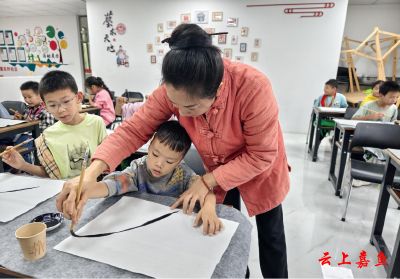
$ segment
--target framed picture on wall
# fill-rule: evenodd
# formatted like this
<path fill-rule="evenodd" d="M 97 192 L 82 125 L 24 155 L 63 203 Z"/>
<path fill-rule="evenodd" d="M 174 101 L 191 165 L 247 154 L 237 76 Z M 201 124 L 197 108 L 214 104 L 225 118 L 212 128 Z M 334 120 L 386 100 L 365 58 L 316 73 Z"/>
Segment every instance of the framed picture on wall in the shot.
<path fill-rule="evenodd" d="M 249 28 L 247 27 L 242 27 L 241 32 L 241 36 L 248 36 Z"/>
<path fill-rule="evenodd" d="M 231 38 L 231 44 L 233 45 L 237 45 L 238 37 L 237 35 L 232 35 Z"/>
<path fill-rule="evenodd" d="M 226 44 L 226 34 L 219 34 L 218 37 L 218 43 L 221 44 Z"/>
<path fill-rule="evenodd" d="M 204 30 L 207 34 L 211 34 L 215 33 L 215 28 L 204 28 Z"/>
<path fill-rule="evenodd" d="M 160 45 L 161 44 L 161 40 L 160 36 L 156 36 L 155 39 L 155 43 L 156 45 Z"/>
<path fill-rule="evenodd" d="M 151 63 L 156 63 L 156 55 L 151 55 Z"/>
<path fill-rule="evenodd" d="M 191 22 L 191 13 L 183 13 L 185 14 L 181 14 L 181 23 L 186 23 Z"/>
<path fill-rule="evenodd" d="M 164 54 L 164 49 L 159 49 L 158 48 L 157 53 L 159 56 L 163 56 Z"/>
<path fill-rule="evenodd" d="M 177 21 L 175 20 L 170 20 L 172 21 L 167 21 L 167 29 L 173 29 L 177 27 Z"/>
<path fill-rule="evenodd" d="M 147 44 L 147 52 L 153 52 L 153 45 L 151 44 Z"/>
<path fill-rule="evenodd" d="M 238 62 L 243 62 L 243 56 L 235 56 L 235 61 Z"/>
<path fill-rule="evenodd" d="M 19 62 L 26 62 L 26 58 L 25 51 L 24 47 L 18 47 L 17 49 L 17 53 Z"/>
<path fill-rule="evenodd" d="M 247 44 L 245 43 L 241 43 L 240 46 L 240 52 L 246 52 L 247 48 Z"/>
<path fill-rule="evenodd" d="M 8 54 L 9 62 L 17 62 L 17 56 L 15 47 L 9 47 L 8 50 Z"/>
<path fill-rule="evenodd" d="M 194 14 L 194 23 L 201 24 L 206 24 L 208 23 L 208 19 L 209 13 L 208 11 L 195 11 Z"/>
<path fill-rule="evenodd" d="M 7 45 L 12 46 L 14 45 L 13 35 L 11 30 L 6 30 L 5 33 L 5 41 Z"/>
<path fill-rule="evenodd" d="M 258 52 L 252 52 L 251 55 L 251 61 L 257 61 L 258 59 Z"/>
<path fill-rule="evenodd" d="M 232 49 L 230 48 L 225 48 L 223 51 L 223 57 L 230 60 L 232 59 Z"/>
<path fill-rule="evenodd" d="M 230 27 L 237 27 L 238 25 L 238 18 L 236 18 L 228 17 L 227 20 L 227 26 Z"/>
<path fill-rule="evenodd" d="M 1 61 L 4 62 L 9 62 L 8 57 L 7 48 L 5 47 L 0 47 L 0 51 Z"/>
<path fill-rule="evenodd" d="M 256 47 L 260 47 L 261 43 L 261 39 L 257 38 L 255 38 L 254 41 L 254 46 Z"/>
<path fill-rule="evenodd" d="M 0 30 L 0 46 L 4 46 L 5 44 L 5 42 L 4 31 Z"/>
<path fill-rule="evenodd" d="M 157 27 L 158 32 L 164 32 L 163 23 L 159 23 L 158 22 Z"/>
<path fill-rule="evenodd" d="M 222 21 L 223 19 L 223 12 L 212 12 L 212 21 Z"/>

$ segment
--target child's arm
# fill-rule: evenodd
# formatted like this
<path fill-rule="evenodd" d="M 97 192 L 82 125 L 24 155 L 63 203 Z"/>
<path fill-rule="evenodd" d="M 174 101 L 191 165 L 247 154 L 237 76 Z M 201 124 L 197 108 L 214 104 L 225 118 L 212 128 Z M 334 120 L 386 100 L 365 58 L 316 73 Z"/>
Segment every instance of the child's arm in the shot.
<path fill-rule="evenodd" d="M 43 166 L 38 166 L 27 163 L 23 158 L 20 153 L 14 149 L 9 153 L 4 155 L 2 160 L 9 165 L 16 169 L 18 169 L 37 176 L 42 177 L 49 177 Z M 7 149 L 8 150 L 12 148 L 12 146 L 8 146 Z"/>
<path fill-rule="evenodd" d="M 368 114 L 363 116 L 359 116 L 355 115 L 356 116 L 351 119 L 352 120 L 375 120 L 383 118 L 385 116 L 384 114 L 380 112 L 375 112 L 377 113 Z"/>
<path fill-rule="evenodd" d="M 197 215 L 194 223 L 194 227 L 200 226 L 202 222 L 203 224 L 203 234 L 206 235 L 208 231 L 209 236 L 212 236 L 213 234 L 217 234 L 217 232 L 222 230 L 223 226 L 222 222 L 218 219 L 215 209 L 216 205 L 216 198 L 214 194 L 215 193 L 209 192 L 206 196 L 203 208 L 199 211 Z"/>

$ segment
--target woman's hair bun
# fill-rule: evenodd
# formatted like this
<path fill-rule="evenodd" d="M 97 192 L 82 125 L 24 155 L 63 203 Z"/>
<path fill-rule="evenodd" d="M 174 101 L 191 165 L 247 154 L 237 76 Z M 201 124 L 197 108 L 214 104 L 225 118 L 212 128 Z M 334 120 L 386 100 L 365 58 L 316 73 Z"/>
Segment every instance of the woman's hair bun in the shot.
<path fill-rule="evenodd" d="M 212 46 L 212 37 L 203 30 L 202 28 L 195 24 L 181 24 L 176 28 L 171 35 L 171 37 L 162 41 L 169 43 L 170 49 L 183 49 L 197 47 L 208 47 Z"/>

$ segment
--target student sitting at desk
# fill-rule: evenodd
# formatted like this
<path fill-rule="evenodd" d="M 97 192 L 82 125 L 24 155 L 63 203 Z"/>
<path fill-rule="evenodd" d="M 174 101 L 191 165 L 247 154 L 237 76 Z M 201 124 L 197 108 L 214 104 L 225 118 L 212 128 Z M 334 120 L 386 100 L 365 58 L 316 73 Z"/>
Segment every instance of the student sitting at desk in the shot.
<path fill-rule="evenodd" d="M 324 94 L 319 97 L 314 103 L 314 107 L 322 107 L 343 108 L 347 108 L 348 106 L 345 96 L 339 93 L 337 93 L 337 89 L 339 85 L 335 79 L 329 79 L 325 84 L 324 90 Z M 322 126 L 329 127 L 334 127 L 335 125 L 334 121 L 330 119 L 323 119 L 323 123 Z M 328 134 L 329 134 L 330 130 L 321 129 L 321 133 L 322 139 Z"/>
<path fill-rule="evenodd" d="M 31 121 L 36 120 L 40 120 L 39 129 L 41 133 L 47 128 L 51 126 L 55 123 L 55 120 L 51 113 L 46 110 L 42 104 L 42 100 L 39 91 L 39 82 L 29 81 L 22 84 L 20 88 L 24 100 L 27 104 L 25 111 L 21 113 L 17 111 L 14 115 L 14 119 L 19 120 L 26 120 Z M 25 133 L 8 137 L 0 140 L 0 146 L 6 147 L 12 145 L 17 145 L 25 141 L 31 137 L 30 133 Z M 31 163 L 32 161 L 29 153 L 22 156 L 27 163 Z M 33 148 L 33 142 L 29 142 L 20 148 Z M 12 170 L 12 172 L 20 172 L 17 170 Z M 8 169 L 6 165 L 5 169 Z"/>
<path fill-rule="evenodd" d="M 182 160 L 189 149 L 191 145 L 191 140 L 186 131 L 177 121 L 168 121 L 160 125 L 149 147 L 149 155 L 132 161 L 129 167 L 121 172 L 114 172 L 105 177 L 102 182 L 98 182 L 86 184 L 82 190 L 81 202 L 78 205 L 79 211 L 77 217 L 74 221 L 77 222 L 88 199 L 93 199 L 118 195 L 134 191 L 140 191 L 158 195 L 170 196 L 178 198 L 184 192 L 199 178 Z M 216 201 L 215 195 L 210 191 L 207 195 L 200 211 L 197 215 L 194 225 L 199 226 L 203 221 L 203 234 L 215 234 L 222 229 L 222 223 L 218 218 L 215 211 Z M 64 207 L 58 202 L 64 199 L 57 197 L 57 207 L 64 215 L 68 219 L 72 218 L 68 210 L 75 210 L 75 202 L 69 199 Z M 77 190 L 78 184 L 66 186 L 73 189 L 66 189 L 59 194 L 62 196 L 66 193 Z"/>
<path fill-rule="evenodd" d="M 105 125 L 101 117 L 89 114 L 79 114 L 77 105 L 81 103 L 83 96 L 83 92 L 78 92 L 78 88 L 74 79 L 69 73 L 61 71 L 55 70 L 47 73 L 42 79 L 39 86 L 40 94 L 43 100 L 45 108 L 59 121 L 57 123 L 45 130 L 39 138 L 35 140 L 38 156 L 41 166 L 33 165 L 25 162 L 19 153 L 14 150 L 3 156 L 3 161 L 13 167 L 40 177 L 49 177 L 55 179 L 63 179 L 73 177 L 80 174 L 85 153 L 86 147 L 90 146 L 90 155 L 92 155 L 97 147 L 107 136 Z M 10 145 L 7 149 L 11 149 Z"/>
<path fill-rule="evenodd" d="M 86 88 L 88 88 L 91 93 L 96 95 L 95 101 L 92 101 L 90 95 L 88 99 L 90 105 L 92 106 L 101 107 L 100 113 L 101 118 L 102 117 L 104 121 L 106 126 L 110 125 L 115 119 L 115 113 L 113 101 L 113 98 L 108 88 L 100 77 L 91 76 L 86 79 L 85 84 Z"/>
<path fill-rule="evenodd" d="M 381 80 L 378 80 L 372 84 L 372 93 L 366 96 L 360 105 L 361 108 L 364 104 L 365 104 L 372 101 L 377 101 L 379 98 L 379 93 L 380 85 L 381 85 L 385 82 Z"/>
<path fill-rule="evenodd" d="M 393 81 L 388 81 L 380 85 L 379 92 L 379 99 L 376 101 L 372 101 L 367 103 L 358 110 L 353 116 L 352 120 L 363 120 L 385 122 L 395 122 L 397 119 L 398 110 L 395 104 L 396 104 L 400 93 L 400 88 L 399 84 Z M 386 160 L 386 157 L 381 149 L 375 148 L 366 147 L 364 149 L 366 153 L 364 156 L 364 160 L 368 161 L 375 158 L 382 162 Z M 365 181 L 353 180 L 353 186 L 358 187 L 363 186 L 370 185 L 370 183 Z"/>

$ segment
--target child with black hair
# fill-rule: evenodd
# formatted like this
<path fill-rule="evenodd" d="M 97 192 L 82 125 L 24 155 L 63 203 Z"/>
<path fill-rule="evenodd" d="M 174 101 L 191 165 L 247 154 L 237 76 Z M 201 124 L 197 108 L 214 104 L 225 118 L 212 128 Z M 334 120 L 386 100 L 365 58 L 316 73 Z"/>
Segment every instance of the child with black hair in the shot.
<path fill-rule="evenodd" d="M 122 171 L 116 171 L 106 176 L 103 181 L 84 185 L 81 198 L 81 205 L 77 207 L 82 210 L 88 199 L 100 198 L 123 194 L 134 191 L 140 191 L 158 195 L 170 196 L 178 198 L 184 192 L 199 178 L 182 160 L 189 149 L 191 145 L 191 140 L 186 131 L 177 121 L 168 121 L 160 125 L 150 144 L 148 155 L 132 161 L 129 167 Z M 201 209 L 195 221 L 195 226 L 201 225 L 200 220 L 204 222 L 203 229 L 203 233 L 211 235 L 216 233 L 222 229 L 222 223 L 218 218 L 215 211 L 216 201 L 215 195 L 211 192 L 209 192 Z"/>
<path fill-rule="evenodd" d="M 379 93 L 380 85 L 381 85 L 385 82 L 381 80 L 377 80 L 377 81 L 373 83 L 371 89 L 372 89 L 372 93 L 366 96 L 360 105 L 361 108 L 364 104 L 365 104 L 372 101 L 377 101 L 379 98 Z"/>
<path fill-rule="evenodd" d="M 51 126 L 55 123 L 55 119 L 50 112 L 47 111 L 44 107 L 39 92 L 39 82 L 30 81 L 23 83 L 20 87 L 21 92 L 25 102 L 27 103 L 26 109 L 22 112 L 16 112 L 13 117 L 16 120 L 25 120 L 29 121 L 40 120 L 39 129 L 41 133 L 47 128 Z M 24 133 L 5 138 L 0 140 L 0 152 L 8 146 L 14 146 L 19 144 L 23 142 L 32 137 L 29 133 Z M 30 154 L 24 154 L 23 158 L 29 165 L 32 161 Z M 23 145 L 21 148 L 33 148 L 33 141 Z M 10 172 L 17 173 L 21 171 L 17 169 L 15 169 Z M 5 169 L 7 170 L 10 168 L 6 165 Z"/>
<path fill-rule="evenodd" d="M 13 149 L 11 152 L 3 156 L 3 161 L 15 168 L 40 177 L 49 177 L 55 179 L 66 179 L 80 174 L 85 153 L 86 147 L 90 147 L 90 157 L 94 152 L 98 145 L 107 137 L 107 133 L 103 120 L 99 116 L 87 114 L 80 114 L 78 110 L 78 106 L 81 102 L 83 97 L 83 93 L 78 91 L 77 85 L 74 79 L 69 73 L 63 71 L 55 70 L 49 72 L 42 78 L 39 86 L 40 96 L 47 111 L 51 112 L 54 118 L 60 121 L 46 129 L 39 138 L 35 140 L 40 166 L 35 165 L 25 162 L 19 153 Z M 13 148 L 8 145 L 7 149 Z"/>
<path fill-rule="evenodd" d="M 90 105 L 102 108 L 100 109 L 100 115 L 104 121 L 106 126 L 110 125 L 115 119 L 115 111 L 113 101 L 113 97 L 109 89 L 105 84 L 103 80 L 99 77 L 90 76 L 85 81 L 85 85 L 89 90 L 92 94 L 96 94 L 94 102 L 90 96 L 89 96 L 88 100 Z"/>

